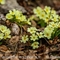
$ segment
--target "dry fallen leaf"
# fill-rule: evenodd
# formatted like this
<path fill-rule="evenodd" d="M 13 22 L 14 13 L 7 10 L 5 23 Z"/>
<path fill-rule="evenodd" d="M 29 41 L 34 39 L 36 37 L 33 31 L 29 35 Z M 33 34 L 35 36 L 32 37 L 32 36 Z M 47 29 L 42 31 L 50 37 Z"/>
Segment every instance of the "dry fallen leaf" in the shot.
<path fill-rule="evenodd" d="M 25 30 L 23 31 L 27 31 L 28 26 L 26 25 L 25 25 L 21 27 Z"/>
<path fill-rule="evenodd" d="M 47 46 L 44 45 L 40 46 L 37 50 L 37 52 L 42 53 L 44 53 L 46 51 L 46 47 Z"/>
<path fill-rule="evenodd" d="M 13 36 L 10 40 L 10 42 L 9 40 L 10 45 L 14 45 L 17 44 L 18 40 L 19 42 L 19 36 Z"/>
<path fill-rule="evenodd" d="M 15 57 L 10 58 L 10 60 L 19 60 L 18 56 L 13 56 Z"/>
<path fill-rule="evenodd" d="M 37 26 L 37 23 L 36 22 L 32 20 L 31 23 L 32 26 L 35 27 Z"/>
<path fill-rule="evenodd" d="M 9 26 L 11 25 L 11 22 L 8 20 L 6 20 L 6 25 Z"/>
<path fill-rule="evenodd" d="M 54 5 L 58 10 L 60 7 L 60 0 L 53 0 Z"/>
<path fill-rule="evenodd" d="M 9 49 L 4 45 L 3 45 L 1 46 L 0 47 L 0 51 L 5 52 Z"/>
<path fill-rule="evenodd" d="M 0 53 L 0 58 L 4 57 L 3 56 L 3 53 Z"/>
<path fill-rule="evenodd" d="M 26 56 L 26 53 L 23 51 L 18 51 L 18 55 L 21 56 Z"/>

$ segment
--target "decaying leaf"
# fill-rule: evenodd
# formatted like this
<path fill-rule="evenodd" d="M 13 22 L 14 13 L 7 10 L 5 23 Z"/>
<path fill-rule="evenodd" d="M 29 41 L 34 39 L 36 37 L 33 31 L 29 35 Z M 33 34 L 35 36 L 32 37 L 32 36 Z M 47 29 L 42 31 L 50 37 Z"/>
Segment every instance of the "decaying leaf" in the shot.
<path fill-rule="evenodd" d="M 19 42 L 19 36 L 13 36 L 10 40 L 10 42 L 9 40 L 10 45 L 14 45 L 17 44 L 18 40 Z"/>
<path fill-rule="evenodd" d="M 31 23 L 32 26 L 35 27 L 37 26 L 36 22 L 32 20 Z"/>
<path fill-rule="evenodd" d="M 4 57 L 3 56 L 2 52 L 1 54 L 0 52 L 0 58 Z"/>
<path fill-rule="evenodd" d="M 19 60 L 18 56 L 13 56 L 15 57 L 10 58 L 10 60 Z"/>
<path fill-rule="evenodd" d="M 9 49 L 4 45 L 3 45 L 1 46 L 0 47 L 0 51 L 5 52 Z"/>

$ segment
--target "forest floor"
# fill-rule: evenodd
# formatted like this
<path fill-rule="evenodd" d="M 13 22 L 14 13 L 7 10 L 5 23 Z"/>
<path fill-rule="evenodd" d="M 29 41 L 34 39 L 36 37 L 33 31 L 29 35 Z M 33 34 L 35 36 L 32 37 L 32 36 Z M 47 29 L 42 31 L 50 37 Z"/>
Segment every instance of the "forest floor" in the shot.
<path fill-rule="evenodd" d="M 15 27 L 18 26 L 14 23 L 8 22 L 10 21 L 4 21 L 6 20 L 5 16 L 8 11 L 9 10 L 3 9 L 0 5 L 1 10 L 0 8 L 0 24 L 2 24 L 8 26 L 9 28 L 13 28 L 16 29 L 14 28 L 18 29 L 17 32 L 15 30 L 14 33 L 12 33 L 13 36 L 12 37 L 9 42 L 10 43 L 7 43 L 8 41 L 7 42 L 2 44 L 0 47 L 0 60 L 59 60 L 60 58 L 60 40 L 56 37 L 57 38 L 53 38 L 55 39 L 51 41 L 52 40 L 46 41 L 47 40 L 42 41 L 42 42 L 39 48 L 34 50 L 33 49 L 29 49 L 31 48 L 27 45 L 29 44 L 23 44 L 18 41 L 19 39 L 19 30 L 20 32 L 19 27 Z M 51 2 L 48 1 L 46 0 L 45 2 L 45 0 L 17 0 L 18 4 L 22 7 L 24 7 L 20 10 L 24 9 L 23 12 L 23 14 L 29 17 L 30 16 L 33 14 L 33 9 L 37 7 L 37 6 L 41 6 L 39 7 L 44 8 L 44 6 L 47 6 L 45 5 L 49 6 L 53 7 L 52 8 L 56 10 L 57 14 L 60 15 L 60 1 L 56 0 L 52 0 Z M 26 26 L 24 26 L 23 29 L 26 30 Z M 33 21 L 33 26 L 35 24 Z M 46 1 L 48 2 L 47 4 Z"/>

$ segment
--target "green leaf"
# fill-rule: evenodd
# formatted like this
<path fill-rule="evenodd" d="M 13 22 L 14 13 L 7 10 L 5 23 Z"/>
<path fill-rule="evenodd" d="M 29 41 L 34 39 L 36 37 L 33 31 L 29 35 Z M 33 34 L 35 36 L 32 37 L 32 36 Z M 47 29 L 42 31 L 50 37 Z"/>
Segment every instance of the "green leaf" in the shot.
<path fill-rule="evenodd" d="M 0 42 L 0 45 L 2 45 L 2 42 Z"/>
<path fill-rule="evenodd" d="M 47 24 L 43 21 L 45 20 L 39 20 L 38 23 L 38 25 L 42 26 L 40 27 L 45 27 Z"/>
<path fill-rule="evenodd" d="M 56 34 L 57 30 L 57 29 L 56 27 L 51 35 L 51 39 L 52 39 L 56 36 L 57 32 Z"/>
<path fill-rule="evenodd" d="M 55 28 L 52 34 L 51 38 L 53 39 L 55 37 L 60 37 L 60 29 L 56 28 Z"/>

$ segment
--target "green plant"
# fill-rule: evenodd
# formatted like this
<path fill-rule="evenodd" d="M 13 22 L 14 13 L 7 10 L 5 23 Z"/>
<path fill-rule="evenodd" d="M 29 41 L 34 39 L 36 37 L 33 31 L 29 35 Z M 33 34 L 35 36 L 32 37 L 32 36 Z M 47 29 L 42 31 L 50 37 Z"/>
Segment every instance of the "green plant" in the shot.
<path fill-rule="evenodd" d="M 43 9 L 39 7 L 38 7 L 33 10 L 34 14 L 35 15 L 33 15 L 27 19 L 26 16 L 23 15 L 22 12 L 14 9 L 9 11 L 9 12 L 6 16 L 6 18 L 12 22 L 17 23 L 20 27 L 26 24 L 28 25 L 29 23 L 30 27 L 26 29 L 28 30 L 26 31 L 28 34 L 23 35 L 21 39 L 22 44 L 23 43 L 26 43 L 28 40 L 31 44 L 31 47 L 33 47 L 33 49 L 38 48 L 40 43 L 39 41 L 41 38 L 45 38 L 49 40 L 52 39 L 57 36 L 58 38 L 60 34 L 60 16 L 55 13 L 57 12 L 49 7 L 45 6 L 45 8 Z M 41 31 L 42 30 L 38 31 L 39 30 L 35 27 L 32 27 L 31 22 L 31 20 L 37 21 L 36 22 L 40 27 L 40 28 L 44 27 L 45 28 Z"/>
<path fill-rule="evenodd" d="M 5 26 L 4 25 L 0 25 L 0 41 L 4 40 L 8 39 L 6 38 L 11 38 L 10 32 L 11 33 L 10 29 L 9 29 Z M 1 43 L 2 42 L 0 42 L 0 43 Z"/>
<path fill-rule="evenodd" d="M 0 40 L 4 39 L 11 38 L 10 32 L 11 33 L 10 29 L 9 29 L 5 26 L 4 25 L 0 25 Z"/>
<path fill-rule="evenodd" d="M 27 18 L 26 20 L 26 16 L 23 15 L 22 12 L 14 9 L 12 11 L 11 9 L 7 15 L 6 13 L 6 18 L 10 21 L 16 23 L 20 26 L 22 26 L 26 24 L 32 25 L 31 24 L 30 22 Z"/>
<path fill-rule="evenodd" d="M 0 4 L 5 4 L 5 0 L 0 0 Z"/>
<path fill-rule="evenodd" d="M 32 27 L 32 26 L 27 29 L 27 32 L 31 34 L 29 35 L 28 35 L 27 39 L 25 39 L 24 40 L 27 40 L 25 42 L 25 44 L 28 40 L 31 44 L 31 47 L 34 49 L 38 48 L 40 43 L 39 40 L 42 38 L 47 38 L 47 40 L 49 40 L 55 38 L 56 36 L 59 37 L 60 33 L 60 19 L 58 15 L 57 15 L 55 10 L 54 10 L 49 7 L 45 6 L 45 7 L 46 8 L 42 9 L 39 7 L 38 7 L 33 10 L 35 15 L 32 16 L 28 19 L 31 20 L 37 21 L 37 24 L 40 24 L 40 28 L 44 27 L 44 30 L 42 31 L 37 31 L 39 30 L 35 27 Z M 24 41 L 22 40 L 24 39 L 20 40 L 24 43 Z M 35 19 L 36 17 L 37 19 L 38 20 Z M 26 36 L 21 36 L 24 37 Z M 35 16 L 35 17 L 34 18 L 34 16 Z"/>
<path fill-rule="evenodd" d="M 49 7 L 45 6 L 45 8 L 43 9 L 39 7 L 35 8 L 33 11 L 36 16 L 36 17 L 40 18 L 38 20 L 38 25 L 39 23 L 41 27 L 46 27 L 48 23 L 49 25 L 49 22 L 58 22 L 59 20 L 58 21 L 59 17 L 56 13 L 57 12 Z"/>
<path fill-rule="evenodd" d="M 59 18 L 59 15 L 56 14 L 56 11 L 47 6 L 45 6 L 45 8 L 43 9 L 39 7 L 38 7 L 33 10 L 34 13 L 36 18 L 37 16 L 38 19 L 37 22 L 38 22 L 38 24 L 40 24 L 41 29 L 42 27 L 44 27 L 44 31 L 43 31 L 44 37 L 48 38 L 48 39 L 52 39 L 52 36 L 54 36 L 53 39 L 56 35 L 59 36 L 57 35 L 58 33 L 56 33 L 58 30 L 55 31 L 55 29 L 58 29 L 60 25 L 60 18 Z M 54 33 L 54 31 L 56 32 Z M 56 34 L 55 33 L 56 33 Z"/>
<path fill-rule="evenodd" d="M 36 27 L 31 27 L 27 29 L 27 32 L 31 34 L 29 35 L 23 35 L 22 38 L 21 42 L 26 43 L 28 41 L 30 41 L 31 45 L 32 48 L 35 49 L 39 47 L 39 41 L 38 43 L 39 38 L 43 38 L 43 33 L 41 31 L 40 33 L 38 32 Z"/>

